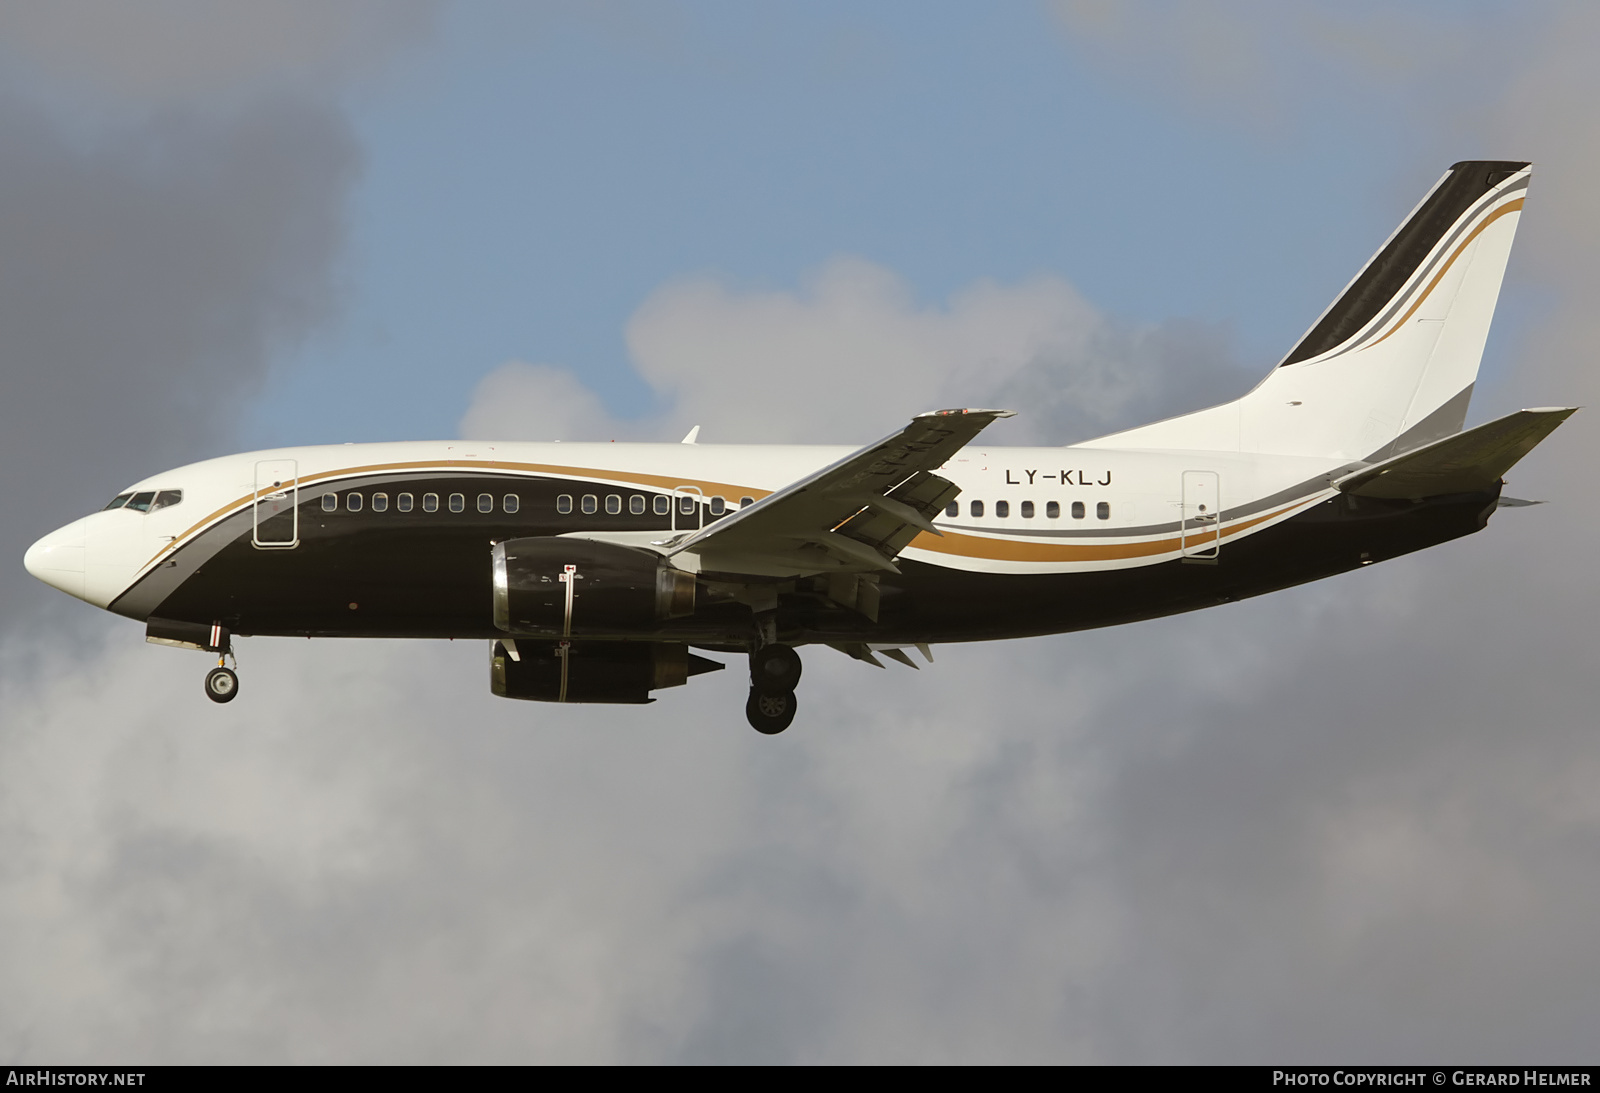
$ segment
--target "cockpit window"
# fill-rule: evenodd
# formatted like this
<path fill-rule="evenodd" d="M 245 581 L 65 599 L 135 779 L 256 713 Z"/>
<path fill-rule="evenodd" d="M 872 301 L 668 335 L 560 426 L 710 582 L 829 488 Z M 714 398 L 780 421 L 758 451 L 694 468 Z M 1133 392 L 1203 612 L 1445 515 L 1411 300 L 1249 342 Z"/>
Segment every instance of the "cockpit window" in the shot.
<path fill-rule="evenodd" d="M 130 510 L 144 512 L 148 511 L 156 495 L 154 491 L 147 491 L 134 494 L 128 501 L 125 507 Z"/>
<path fill-rule="evenodd" d="M 102 511 L 108 511 L 123 507 L 133 495 L 131 492 L 119 494 L 106 505 Z"/>
<path fill-rule="evenodd" d="M 182 490 L 163 490 L 158 492 L 148 511 L 152 512 L 182 503 L 183 495 Z"/>

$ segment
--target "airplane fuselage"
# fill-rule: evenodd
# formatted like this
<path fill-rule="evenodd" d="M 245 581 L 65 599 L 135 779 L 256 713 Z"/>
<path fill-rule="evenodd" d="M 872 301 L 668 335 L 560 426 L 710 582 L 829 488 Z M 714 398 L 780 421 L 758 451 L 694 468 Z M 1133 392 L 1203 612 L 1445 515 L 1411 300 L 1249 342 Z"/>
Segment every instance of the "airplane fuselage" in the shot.
<path fill-rule="evenodd" d="M 496 542 L 532 537 L 589 538 L 646 546 L 704 526 L 849 453 L 834 447 L 652 444 L 470 444 L 442 442 L 327 446 L 247 453 L 192 465 L 134 484 L 123 494 L 181 493 L 181 502 L 146 512 L 124 506 L 92 515 L 50 537 L 54 543 L 81 541 L 82 583 L 60 570 L 64 589 L 126 617 L 223 624 L 234 634 L 339 637 L 494 638 L 505 636 L 493 621 L 490 552 Z M 901 554 L 897 572 L 880 573 L 877 619 L 840 606 L 813 586 L 827 576 L 801 572 L 770 578 L 780 597 L 780 636 L 786 643 L 926 643 L 1009 638 L 1092 628 L 1206 607 L 1313 580 L 1475 531 L 1493 509 L 1498 491 L 1411 502 L 1351 498 L 1328 485 L 1334 460 L 1206 452 L 1182 453 L 1066 448 L 968 448 L 938 472 L 962 489 L 958 499 Z M 585 630 L 584 636 L 742 647 L 750 629 L 748 606 L 703 595 L 695 614 L 624 634 Z M 702 570 L 701 579 L 715 590 L 721 574 Z"/>

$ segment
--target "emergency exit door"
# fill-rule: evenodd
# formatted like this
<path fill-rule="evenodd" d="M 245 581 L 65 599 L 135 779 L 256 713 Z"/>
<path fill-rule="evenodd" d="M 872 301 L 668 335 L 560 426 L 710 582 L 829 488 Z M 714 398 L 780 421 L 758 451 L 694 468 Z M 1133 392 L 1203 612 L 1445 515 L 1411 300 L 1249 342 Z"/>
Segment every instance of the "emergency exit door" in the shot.
<path fill-rule="evenodd" d="M 672 528 L 673 532 L 696 531 L 700 530 L 703 524 L 703 491 L 698 487 L 690 485 L 680 485 L 674 488 L 672 496 L 673 505 Z"/>

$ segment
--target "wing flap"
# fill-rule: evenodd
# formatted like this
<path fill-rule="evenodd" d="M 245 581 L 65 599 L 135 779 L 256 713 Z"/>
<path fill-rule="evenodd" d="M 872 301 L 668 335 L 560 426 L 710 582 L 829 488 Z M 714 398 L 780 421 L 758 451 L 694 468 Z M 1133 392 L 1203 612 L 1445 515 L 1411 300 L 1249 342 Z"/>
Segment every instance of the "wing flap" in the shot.
<path fill-rule="evenodd" d="M 837 572 L 898 572 L 893 559 L 922 531 L 934 531 L 932 518 L 961 491 L 934 472 L 994 420 L 1012 416 L 1012 411 L 967 409 L 938 411 L 918 415 L 903 429 L 720 520 L 674 546 L 668 555 L 687 552 L 700 556 L 701 569 L 769 576 L 787 576 Z"/>
<path fill-rule="evenodd" d="M 1573 413 L 1577 407 L 1529 408 L 1351 473 L 1332 483 L 1340 490 L 1360 496 L 1393 499 L 1411 499 L 1455 493 L 1487 491 L 1502 479 L 1503 475 Z"/>

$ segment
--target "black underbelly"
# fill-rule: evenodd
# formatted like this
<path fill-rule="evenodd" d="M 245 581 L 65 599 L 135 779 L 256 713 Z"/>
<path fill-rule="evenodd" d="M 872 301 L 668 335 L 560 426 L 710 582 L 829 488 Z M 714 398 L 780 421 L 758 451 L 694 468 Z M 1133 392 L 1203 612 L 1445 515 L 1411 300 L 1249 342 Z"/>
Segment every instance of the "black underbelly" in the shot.
<path fill-rule="evenodd" d="M 1336 497 L 1269 529 L 1223 545 L 1216 565 L 1172 562 L 1088 573 L 1021 575 L 978 573 L 903 560 L 901 575 L 884 574 L 878 623 L 829 602 L 802 582 L 779 602 L 780 635 L 790 642 L 826 641 L 941 642 L 997 639 L 1088 629 L 1199 609 L 1326 577 L 1472 533 L 1484 527 L 1497 495 L 1471 494 L 1414 503 Z M 309 536 L 293 550 L 257 550 L 245 535 L 221 549 L 153 612 L 163 618 L 222 623 L 239 635 L 447 638 L 495 638 L 490 552 L 494 528 L 376 528 L 335 537 Z M 705 600 L 692 618 L 650 635 L 710 643 L 738 640 L 749 629 L 749 607 Z"/>

